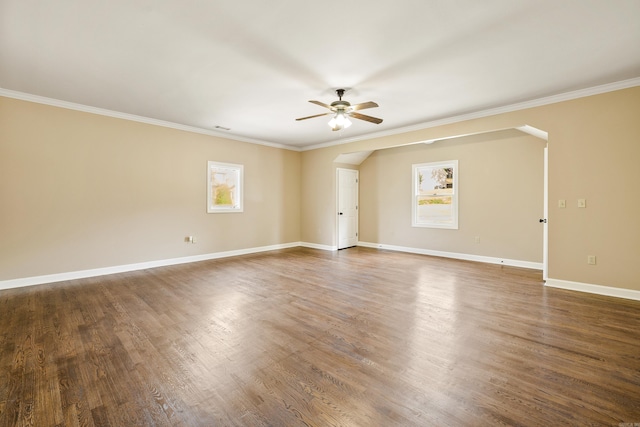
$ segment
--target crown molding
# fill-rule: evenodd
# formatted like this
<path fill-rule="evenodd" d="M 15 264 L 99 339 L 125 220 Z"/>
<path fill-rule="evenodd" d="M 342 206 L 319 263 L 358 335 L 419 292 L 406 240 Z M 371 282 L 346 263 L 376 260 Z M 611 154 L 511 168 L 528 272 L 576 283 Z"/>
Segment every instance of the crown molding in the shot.
<path fill-rule="evenodd" d="M 568 92 L 528 101 L 435 120 L 409 126 L 391 129 L 350 138 L 346 138 L 324 143 L 316 144 L 304 147 L 299 147 L 275 143 L 262 140 L 231 135 L 227 133 L 150 118 L 56 99 L 0 88 L 0 96 L 100 115 L 143 123 L 222 138 L 237 141 L 300 152 L 307 151 L 355 142 L 416 131 L 455 123 L 480 118 L 531 108 L 552 104 L 629 88 L 640 85 L 640 77 L 635 78 Z"/>
<path fill-rule="evenodd" d="M 325 143 L 317 144 L 301 148 L 301 151 L 307 151 L 360 141 L 406 133 L 455 123 L 469 120 L 487 117 L 556 103 L 567 101 L 633 87 L 640 86 L 640 77 L 635 78 L 563 93 L 546 97 L 495 108 L 487 109 L 461 115 L 453 116 L 409 126 L 392 129 L 368 134 L 356 137 L 342 139 Z"/>
<path fill-rule="evenodd" d="M 299 147 L 295 147 L 261 140 L 231 135 L 230 134 L 192 126 L 130 114 L 61 100 L 0 88 L 0 96 L 68 109 L 115 118 L 132 121 L 179 130 L 243 142 L 254 144 L 295 151 L 301 151 Z"/>

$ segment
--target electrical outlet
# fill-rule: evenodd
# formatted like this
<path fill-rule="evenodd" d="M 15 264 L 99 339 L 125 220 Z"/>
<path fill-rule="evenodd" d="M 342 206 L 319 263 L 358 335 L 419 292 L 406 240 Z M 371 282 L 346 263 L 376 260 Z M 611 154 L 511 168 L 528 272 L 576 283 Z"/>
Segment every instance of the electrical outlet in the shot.
<path fill-rule="evenodd" d="M 186 238 L 185 236 L 185 240 L 184 238 L 185 243 L 194 243 L 194 237 L 192 236 L 187 236 Z"/>
<path fill-rule="evenodd" d="M 475 243 L 478 244 L 480 243 L 480 236 L 475 236 Z"/>
<path fill-rule="evenodd" d="M 587 259 L 587 263 L 590 265 L 596 265 L 596 256 L 594 255 L 588 255 Z"/>

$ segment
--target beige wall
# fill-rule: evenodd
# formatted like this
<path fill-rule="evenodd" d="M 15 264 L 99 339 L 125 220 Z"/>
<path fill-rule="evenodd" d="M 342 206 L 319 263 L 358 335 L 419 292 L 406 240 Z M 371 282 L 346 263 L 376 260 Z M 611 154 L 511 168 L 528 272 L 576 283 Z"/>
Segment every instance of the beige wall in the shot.
<path fill-rule="evenodd" d="M 302 241 L 318 245 L 335 246 L 335 158 L 342 153 L 386 149 L 430 139 L 509 128 L 527 124 L 549 132 L 549 278 L 636 290 L 640 290 L 640 200 L 636 197 L 640 176 L 640 86 L 629 89 L 431 128 L 298 153 L 0 97 L 0 280 L 74 271 Z M 245 164 L 245 214 L 206 214 L 206 160 Z M 364 239 L 395 239 L 389 244 L 415 246 L 425 244 L 395 222 L 388 229 L 379 225 L 379 217 L 392 218 L 383 209 L 372 210 L 360 218 Z M 437 249 L 471 253 L 478 247 L 468 244 L 468 235 L 462 243 L 449 246 L 448 239 L 439 237 Z M 411 147 L 376 152 L 367 163 L 388 156 L 411 156 Z M 504 250 L 504 242 L 494 247 L 480 233 L 482 253 L 493 257 L 493 249 Z M 362 184 L 360 191 L 364 202 L 375 207 L 374 194 Z M 477 220 L 464 212 L 460 219 L 463 228 Z M 380 173 L 365 162 L 361 172 L 365 176 Z M 187 234 L 198 237 L 197 245 L 182 242 Z M 576 205 L 579 198 L 587 199 L 587 209 L 579 209 Z M 597 266 L 586 263 L 587 255 L 597 255 Z M 567 199 L 566 209 L 557 208 L 557 199 Z M 399 229 L 394 237 L 380 234 Z"/>
<path fill-rule="evenodd" d="M 302 152 L 302 240 L 323 245 L 335 246 L 335 166 L 332 162 L 338 154 L 387 148 L 429 139 L 509 128 L 526 124 L 549 132 L 549 277 L 554 279 L 636 290 L 640 290 L 640 200 L 635 196 L 640 182 L 640 87 L 627 89 L 579 99 L 395 135 Z M 587 265 L 587 255 L 597 255 L 597 265 Z M 579 197 L 587 200 L 587 209 L 576 208 Z M 566 199 L 567 206 L 564 210 L 557 207 L 558 199 Z M 364 215 L 360 219 L 361 226 L 369 221 Z M 405 239 L 399 244 L 408 246 L 412 243 Z"/>
<path fill-rule="evenodd" d="M 251 144 L 0 97 L 0 280 L 11 279 L 152 261 L 295 242 L 300 241 L 300 153 L 292 151 Z M 206 173 L 208 160 L 243 164 L 245 168 L 244 213 L 206 214 Z M 197 236 L 197 244 L 184 243 L 184 238 L 189 235 Z"/>
<path fill-rule="evenodd" d="M 538 222 L 543 216 L 543 152 L 546 142 L 518 131 L 512 130 L 442 141 L 430 145 L 418 144 L 376 151 L 360 166 L 360 240 L 366 242 L 500 258 L 538 263 L 542 262 L 543 227 Z M 412 164 L 449 160 L 459 160 L 459 226 L 458 230 L 411 227 L 411 204 Z M 474 242 L 477 236 L 481 242 Z"/>

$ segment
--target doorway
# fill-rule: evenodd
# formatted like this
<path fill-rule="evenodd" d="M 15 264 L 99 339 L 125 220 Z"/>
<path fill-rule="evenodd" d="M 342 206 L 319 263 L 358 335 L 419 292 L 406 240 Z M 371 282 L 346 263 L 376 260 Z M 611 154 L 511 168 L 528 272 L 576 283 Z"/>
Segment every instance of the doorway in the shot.
<path fill-rule="evenodd" d="M 337 168 L 337 222 L 338 250 L 358 245 L 358 199 L 359 171 L 350 169 Z"/>
<path fill-rule="evenodd" d="M 547 225 L 548 210 L 548 144 L 545 144 L 543 156 L 543 183 L 544 187 L 543 196 L 542 216 L 540 220 L 542 224 L 541 234 L 542 240 L 542 263 L 533 263 L 537 265 L 528 268 L 541 268 L 544 281 L 548 275 L 549 252 L 548 223 Z M 360 244 L 357 237 L 358 229 L 357 223 L 358 217 L 358 212 L 357 208 L 358 200 L 357 192 L 358 190 L 356 181 L 355 212 L 355 224 L 350 242 L 345 233 L 349 233 L 346 218 L 339 219 L 345 215 L 345 211 L 341 210 L 340 181 L 340 169 L 338 168 L 337 200 L 338 210 L 337 233 L 338 249 Z M 393 148 L 401 146 L 419 144 L 430 144 L 435 142 L 464 137 L 487 134 L 510 130 L 516 130 L 548 142 L 548 133 L 541 129 L 528 125 L 511 127 L 442 137 L 426 140 L 418 141 L 387 148 Z M 359 152 L 343 153 L 334 159 L 335 163 L 351 164 L 357 167 L 376 150 L 368 150 Z M 342 170 L 354 173 L 357 181 L 358 171 L 347 169 Z M 383 247 L 384 243 L 378 242 L 375 247 Z M 343 215 L 338 214 L 343 211 Z"/>

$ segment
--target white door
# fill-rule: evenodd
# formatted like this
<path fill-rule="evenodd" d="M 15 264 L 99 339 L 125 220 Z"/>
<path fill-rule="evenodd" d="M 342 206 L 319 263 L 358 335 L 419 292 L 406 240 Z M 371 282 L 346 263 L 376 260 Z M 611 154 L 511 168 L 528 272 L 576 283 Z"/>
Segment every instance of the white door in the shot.
<path fill-rule="evenodd" d="M 338 249 L 356 246 L 358 241 L 358 171 L 356 170 L 337 168 L 337 213 L 338 219 L 337 223 L 338 231 Z"/>

